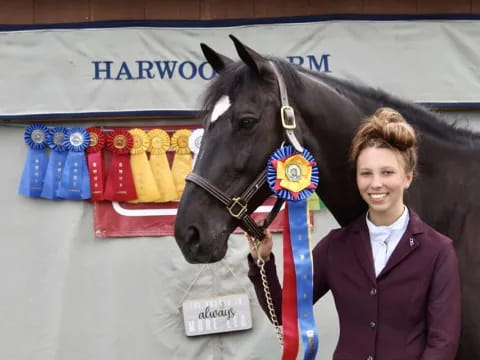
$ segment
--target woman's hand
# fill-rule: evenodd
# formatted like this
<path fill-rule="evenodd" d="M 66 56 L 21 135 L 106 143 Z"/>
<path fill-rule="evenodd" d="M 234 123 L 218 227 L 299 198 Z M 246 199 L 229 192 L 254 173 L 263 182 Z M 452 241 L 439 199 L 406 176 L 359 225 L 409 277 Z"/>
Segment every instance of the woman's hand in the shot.
<path fill-rule="evenodd" d="M 264 234 L 264 238 L 258 243 L 258 249 L 256 248 L 254 239 L 249 235 L 246 232 L 245 235 L 249 243 L 250 253 L 252 257 L 256 262 L 259 256 L 265 261 L 270 260 L 270 255 L 272 251 L 273 244 L 272 237 L 270 230 L 266 229 Z"/>

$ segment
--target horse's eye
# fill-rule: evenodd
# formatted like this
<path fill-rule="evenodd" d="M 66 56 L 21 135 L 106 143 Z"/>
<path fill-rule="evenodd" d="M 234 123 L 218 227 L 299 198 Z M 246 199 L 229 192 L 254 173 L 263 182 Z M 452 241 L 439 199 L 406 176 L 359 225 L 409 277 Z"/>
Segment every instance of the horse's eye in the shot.
<path fill-rule="evenodd" d="M 239 128 L 242 129 L 250 129 L 255 125 L 256 121 L 256 119 L 251 117 L 244 117 L 246 118 L 241 118 L 239 121 Z"/>

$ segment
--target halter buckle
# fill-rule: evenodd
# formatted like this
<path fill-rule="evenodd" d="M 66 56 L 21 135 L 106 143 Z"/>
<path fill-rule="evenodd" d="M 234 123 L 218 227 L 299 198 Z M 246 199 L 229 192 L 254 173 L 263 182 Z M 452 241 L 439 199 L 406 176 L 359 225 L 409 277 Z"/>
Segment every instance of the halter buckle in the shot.
<path fill-rule="evenodd" d="M 227 208 L 231 216 L 238 219 L 242 219 L 244 217 L 247 212 L 247 204 L 243 203 L 241 198 L 239 197 L 234 197 L 236 198 L 232 198 L 232 202 Z M 238 209 L 237 213 L 235 211 Z"/>
<path fill-rule="evenodd" d="M 294 111 L 292 107 L 287 105 L 288 106 L 282 106 L 280 110 L 281 114 L 282 126 L 283 124 L 284 129 L 292 130 L 296 128 L 296 125 Z"/>

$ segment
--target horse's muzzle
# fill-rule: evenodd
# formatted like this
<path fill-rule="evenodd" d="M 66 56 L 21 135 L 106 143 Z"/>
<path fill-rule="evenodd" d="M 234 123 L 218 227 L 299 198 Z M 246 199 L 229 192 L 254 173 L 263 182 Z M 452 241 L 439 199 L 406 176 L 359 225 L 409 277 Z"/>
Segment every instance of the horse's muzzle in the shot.
<path fill-rule="evenodd" d="M 190 263 L 211 263 L 219 261 L 225 256 L 227 247 L 216 244 L 215 239 L 202 239 L 200 230 L 194 225 L 189 225 L 184 229 L 178 229 L 176 225 L 175 236 L 177 243 L 181 250 L 186 260 Z"/>

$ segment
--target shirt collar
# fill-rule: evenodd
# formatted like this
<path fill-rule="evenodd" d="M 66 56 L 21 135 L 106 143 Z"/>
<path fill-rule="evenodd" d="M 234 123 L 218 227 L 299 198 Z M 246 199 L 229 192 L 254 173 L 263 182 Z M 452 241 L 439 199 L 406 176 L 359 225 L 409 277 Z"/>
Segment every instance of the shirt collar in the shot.
<path fill-rule="evenodd" d="M 366 215 L 366 220 L 367 224 L 370 234 L 381 234 L 390 233 L 393 231 L 403 229 L 407 226 L 404 226 L 408 223 L 409 217 L 409 213 L 405 205 L 402 215 L 393 223 L 389 225 L 383 226 L 378 226 L 371 222 L 368 217 L 368 211 Z"/>

